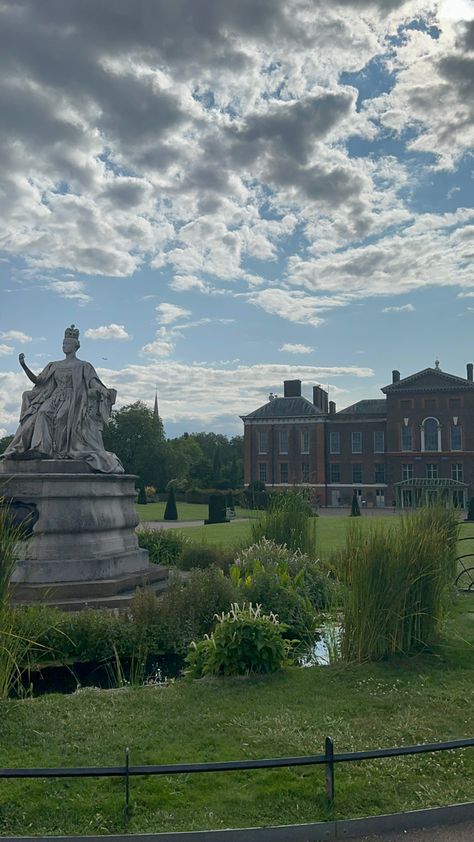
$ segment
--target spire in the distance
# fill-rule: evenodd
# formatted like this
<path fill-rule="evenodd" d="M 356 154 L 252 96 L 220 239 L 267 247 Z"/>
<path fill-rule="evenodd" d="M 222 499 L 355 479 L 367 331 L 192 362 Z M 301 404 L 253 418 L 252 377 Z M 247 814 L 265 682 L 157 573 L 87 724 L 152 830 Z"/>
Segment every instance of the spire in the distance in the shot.
<path fill-rule="evenodd" d="M 155 397 L 153 414 L 155 422 L 159 422 L 159 414 L 158 407 L 157 390 L 155 390 Z"/>

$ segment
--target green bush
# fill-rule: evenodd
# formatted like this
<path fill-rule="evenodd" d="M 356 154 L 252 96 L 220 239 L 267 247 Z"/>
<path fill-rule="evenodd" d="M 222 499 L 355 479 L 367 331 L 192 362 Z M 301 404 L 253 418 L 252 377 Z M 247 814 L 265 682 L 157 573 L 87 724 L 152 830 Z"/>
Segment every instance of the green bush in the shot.
<path fill-rule="evenodd" d="M 320 562 L 312 560 L 298 550 L 294 551 L 264 538 L 257 543 L 239 553 L 230 572 L 231 577 L 243 599 L 261 605 L 263 610 L 277 614 L 281 622 L 287 626 L 289 636 L 298 638 L 302 643 L 306 643 L 314 637 L 317 611 L 332 602 L 332 587 L 327 573 L 323 570 Z"/>
<path fill-rule="evenodd" d="M 380 659 L 395 654 L 411 654 L 434 643 L 454 579 L 456 566 L 456 545 L 459 526 L 454 512 L 438 507 L 430 507 L 401 518 L 397 523 L 388 528 L 377 525 L 363 532 L 357 522 L 348 531 L 345 549 L 340 553 L 338 571 L 344 585 L 343 598 L 343 614 L 342 655 L 348 660 Z"/>
<path fill-rule="evenodd" d="M 271 495 L 266 511 L 262 513 L 260 517 L 252 523 L 252 539 L 256 543 L 264 537 L 281 545 L 285 545 L 292 550 L 299 550 L 312 556 L 316 551 L 316 520 L 312 518 L 312 512 L 310 504 L 305 495 L 292 490 Z"/>
<path fill-rule="evenodd" d="M 192 643 L 187 657 L 188 673 L 196 679 L 206 675 L 224 676 L 274 672 L 285 666 L 289 661 L 290 642 L 284 639 L 282 633 L 284 629 L 275 616 L 263 614 L 259 606 L 255 608 L 250 605 L 241 607 L 235 602 L 229 612 L 218 617 L 213 633 L 197 643 Z"/>
<path fill-rule="evenodd" d="M 177 562 L 177 566 L 184 571 L 188 571 L 195 568 L 204 569 L 214 566 L 220 568 L 226 573 L 233 564 L 236 550 L 232 548 L 213 546 L 203 543 L 195 543 L 189 542 L 183 549 L 182 555 Z"/>
<path fill-rule="evenodd" d="M 227 610 L 236 598 L 236 591 L 231 581 L 219 569 L 212 567 L 205 570 L 192 570 L 185 579 L 176 576 L 159 602 L 160 615 L 165 638 L 164 644 L 166 651 L 184 655 L 191 641 L 201 637 L 212 629 L 215 621 L 215 615 Z"/>
<path fill-rule="evenodd" d="M 180 530 L 172 529 L 142 529 L 137 533 L 139 546 L 144 549 L 148 550 L 150 562 L 170 566 L 176 565 L 182 554 L 184 549 L 189 543 L 189 539 Z"/>
<path fill-rule="evenodd" d="M 178 521 L 178 515 L 176 503 L 175 491 L 172 485 L 169 489 L 167 501 L 164 514 L 164 520 L 171 521 Z"/>

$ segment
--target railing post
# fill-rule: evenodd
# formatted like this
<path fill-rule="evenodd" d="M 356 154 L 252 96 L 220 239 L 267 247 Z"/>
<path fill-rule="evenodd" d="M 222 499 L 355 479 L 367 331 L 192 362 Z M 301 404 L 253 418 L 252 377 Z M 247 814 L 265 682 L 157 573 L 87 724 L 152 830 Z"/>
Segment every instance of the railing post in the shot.
<path fill-rule="evenodd" d="M 331 807 L 333 806 L 334 802 L 334 743 L 332 737 L 326 737 L 325 742 L 325 749 L 326 763 L 325 767 L 326 775 L 326 796 Z"/>
<path fill-rule="evenodd" d="M 129 782 L 129 749 L 128 746 L 125 750 L 125 820 L 128 821 L 129 817 L 129 797 L 130 793 Z"/>

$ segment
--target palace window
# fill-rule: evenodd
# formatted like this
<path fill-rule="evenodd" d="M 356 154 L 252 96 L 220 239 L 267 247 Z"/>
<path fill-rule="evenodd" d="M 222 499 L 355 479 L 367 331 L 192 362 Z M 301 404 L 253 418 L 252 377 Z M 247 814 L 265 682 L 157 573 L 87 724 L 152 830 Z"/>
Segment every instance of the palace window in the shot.
<path fill-rule="evenodd" d="M 405 410 L 407 409 L 411 409 L 413 404 L 412 399 L 402 399 L 399 404 L 401 409 Z"/>
<path fill-rule="evenodd" d="M 412 480 L 413 478 L 413 464 L 411 463 L 402 463 L 402 480 Z"/>
<path fill-rule="evenodd" d="M 257 434 L 258 454 L 267 454 L 267 434 L 263 431 L 259 431 Z"/>
<path fill-rule="evenodd" d="M 310 480 L 309 463 L 302 463 L 302 482 L 307 484 Z"/>
<path fill-rule="evenodd" d="M 384 431 L 374 431 L 374 453 L 384 453 Z"/>
<path fill-rule="evenodd" d="M 413 438 L 412 427 L 408 426 L 402 426 L 401 431 L 401 451 L 409 451 L 413 450 Z"/>
<path fill-rule="evenodd" d="M 329 436 L 330 454 L 340 454 L 340 432 L 334 432 L 330 432 Z"/>
<path fill-rule="evenodd" d="M 288 463 L 280 463 L 280 483 L 288 483 Z"/>
<path fill-rule="evenodd" d="M 309 431 L 302 431 L 301 434 L 301 454 L 309 454 Z"/>
<path fill-rule="evenodd" d="M 450 398 L 449 401 L 449 408 L 452 409 L 460 409 L 461 407 L 461 399 L 459 398 Z"/>
<path fill-rule="evenodd" d="M 331 463 L 330 466 L 330 483 L 340 483 L 341 480 L 340 475 L 340 463 Z"/>
<path fill-rule="evenodd" d="M 437 479 L 438 477 L 438 465 L 434 463 L 428 463 L 426 466 L 426 478 L 431 479 Z"/>
<path fill-rule="evenodd" d="M 362 433 L 359 431 L 355 432 L 352 432 L 351 436 L 352 446 L 352 454 L 362 454 Z"/>
<path fill-rule="evenodd" d="M 352 463 L 352 482 L 355 484 L 362 484 L 362 463 Z"/>
<path fill-rule="evenodd" d="M 259 463 L 258 465 L 259 477 L 259 481 L 262 482 L 266 483 L 267 481 L 267 464 L 265 463 Z"/>
<path fill-rule="evenodd" d="M 288 434 L 287 430 L 281 430 L 279 433 L 279 450 L 280 454 L 288 454 Z"/>
<path fill-rule="evenodd" d="M 462 441 L 461 426 L 451 426 L 451 450 L 455 451 L 462 450 Z"/>
<path fill-rule="evenodd" d="M 421 428 L 421 447 L 422 451 L 441 451 L 441 428 L 437 418 L 426 418 L 423 422 Z"/>
<path fill-rule="evenodd" d="M 374 479 L 375 483 L 385 483 L 385 463 L 375 463 L 374 468 Z"/>
<path fill-rule="evenodd" d="M 463 482 L 463 463 L 453 463 L 451 466 L 451 473 L 452 479 L 458 481 Z"/>

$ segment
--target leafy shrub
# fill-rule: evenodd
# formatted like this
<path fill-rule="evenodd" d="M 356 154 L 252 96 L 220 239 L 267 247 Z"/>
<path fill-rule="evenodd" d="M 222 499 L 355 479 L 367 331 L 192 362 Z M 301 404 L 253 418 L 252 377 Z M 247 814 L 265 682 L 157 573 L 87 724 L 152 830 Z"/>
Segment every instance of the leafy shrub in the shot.
<path fill-rule="evenodd" d="M 176 576 L 159 602 L 159 610 L 165 637 L 164 644 L 166 651 L 184 654 L 192 640 L 201 637 L 212 629 L 216 615 L 228 610 L 235 599 L 236 591 L 230 579 L 225 577 L 222 572 L 214 567 L 204 570 L 192 570 L 185 580 Z"/>
<path fill-rule="evenodd" d="M 236 602 L 229 612 L 217 617 L 217 622 L 211 635 L 196 643 L 192 643 L 186 660 L 189 674 L 196 679 L 206 675 L 224 676 L 274 672 L 289 663 L 289 651 L 292 644 L 283 638 L 282 633 L 284 629 L 273 614 L 266 615 L 261 612 L 260 606 L 253 608 L 251 604 L 240 607 Z"/>
<path fill-rule="evenodd" d="M 137 533 L 139 546 L 149 551 L 150 562 L 157 564 L 161 564 L 171 566 L 176 565 L 183 552 L 185 546 L 189 543 L 189 539 L 180 530 L 170 529 L 142 529 Z"/>
<path fill-rule="evenodd" d="M 299 550 L 312 556 L 316 549 L 316 522 L 312 517 L 311 505 L 304 495 L 296 491 L 287 491 L 282 493 L 275 493 L 271 495 L 267 509 L 257 520 L 252 523 L 252 538 L 255 543 L 265 537 L 281 545 L 285 545 L 292 550 Z"/>
<path fill-rule="evenodd" d="M 277 614 L 281 622 L 287 626 L 289 635 L 297 638 L 303 643 L 313 638 L 316 622 L 316 611 L 327 606 L 331 599 L 331 583 L 320 562 L 312 560 L 298 550 L 294 551 L 264 538 L 257 543 L 239 553 L 230 572 L 231 578 L 244 599 L 260 604 L 265 611 Z"/>
<path fill-rule="evenodd" d="M 213 546 L 203 543 L 197 543 L 189 542 L 183 549 L 182 555 L 176 563 L 180 570 L 187 571 L 196 568 L 204 569 L 215 566 L 227 572 L 234 561 L 235 553 L 235 549 L 223 547 Z"/>
<path fill-rule="evenodd" d="M 357 523 L 352 524 L 347 534 L 346 547 L 339 555 L 339 574 L 344 584 L 342 654 L 348 660 L 380 659 L 393 654 L 409 654 L 434 643 L 455 573 L 458 523 L 454 512 L 438 507 L 431 507 L 401 518 L 399 522 L 386 529 L 378 525 L 363 533 Z"/>
<path fill-rule="evenodd" d="M 146 485 L 145 487 L 145 491 L 147 502 L 155 502 L 156 498 L 156 487 L 152 485 Z"/>
<path fill-rule="evenodd" d="M 168 493 L 168 497 L 165 509 L 164 516 L 164 520 L 174 521 L 178 520 L 178 515 L 176 503 L 175 492 L 173 486 L 171 486 Z"/>

